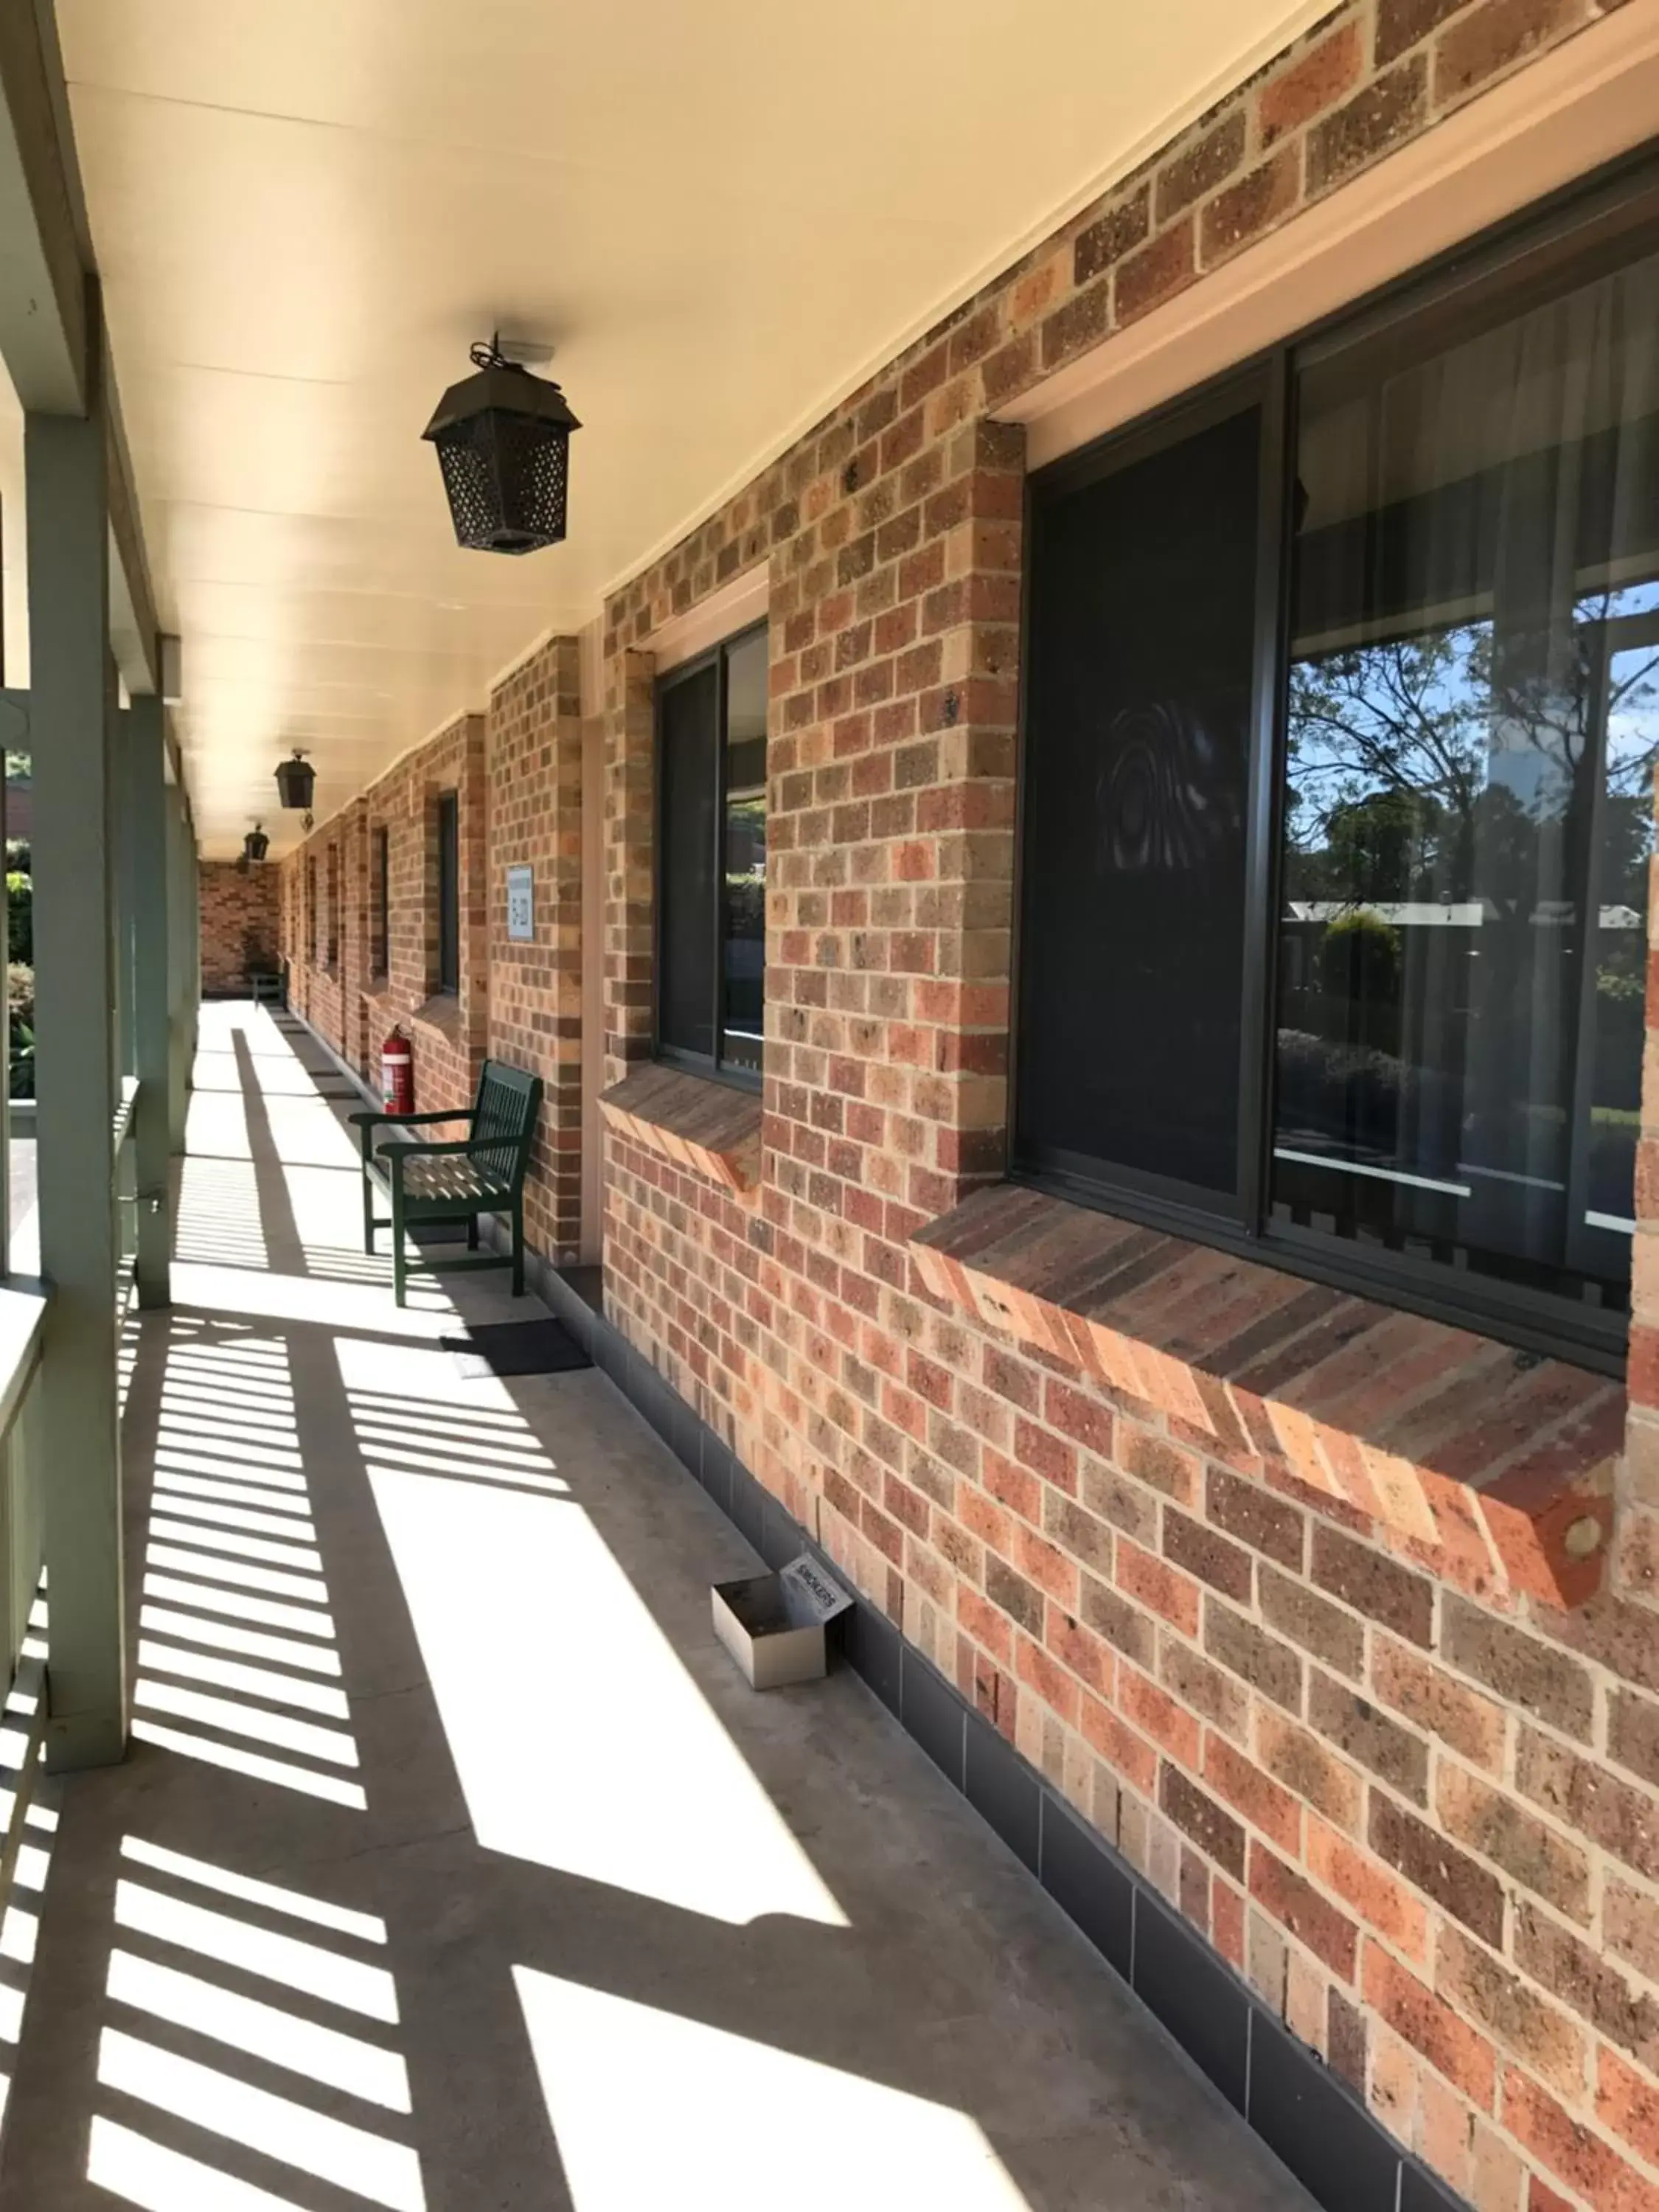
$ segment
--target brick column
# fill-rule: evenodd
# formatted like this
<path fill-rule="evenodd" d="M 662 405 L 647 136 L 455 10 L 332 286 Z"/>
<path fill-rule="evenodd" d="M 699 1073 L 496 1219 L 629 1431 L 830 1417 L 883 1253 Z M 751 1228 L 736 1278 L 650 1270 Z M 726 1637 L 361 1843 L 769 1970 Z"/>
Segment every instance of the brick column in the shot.
<path fill-rule="evenodd" d="M 357 999 L 366 982 L 368 962 L 368 913 L 366 873 L 367 801 L 360 795 L 342 813 L 340 833 L 342 882 L 341 895 L 341 960 L 343 988 L 346 1002 L 349 1052 L 355 1057 L 355 1026 Z"/>
<path fill-rule="evenodd" d="M 951 390 L 928 399 L 946 373 L 948 341 L 878 393 L 821 440 L 799 497 L 805 524 L 788 550 L 788 580 L 774 597 L 769 871 L 768 1066 L 779 1191 L 846 1219 L 895 1247 L 1004 1163 L 1024 433 L 987 420 L 960 424 Z M 896 1249 L 881 1255 L 888 1280 L 904 1279 Z"/>
<path fill-rule="evenodd" d="M 649 1056 L 652 1029 L 654 884 L 653 658 L 650 653 L 620 647 L 607 652 L 605 734 L 605 932 L 604 960 L 605 1081 L 619 1081 L 631 1064 Z"/>
<path fill-rule="evenodd" d="M 526 1226 L 530 1243 L 561 1264 L 575 1261 L 580 1235 L 581 1130 L 581 709 L 579 640 L 565 635 L 550 640 L 491 693 L 487 727 L 487 774 L 489 825 L 487 934 L 490 973 L 489 1054 L 541 1075 L 545 1087 L 543 1112 L 526 1184 Z M 514 940 L 507 935 L 507 868 L 522 864 L 532 870 L 533 941 Z"/>

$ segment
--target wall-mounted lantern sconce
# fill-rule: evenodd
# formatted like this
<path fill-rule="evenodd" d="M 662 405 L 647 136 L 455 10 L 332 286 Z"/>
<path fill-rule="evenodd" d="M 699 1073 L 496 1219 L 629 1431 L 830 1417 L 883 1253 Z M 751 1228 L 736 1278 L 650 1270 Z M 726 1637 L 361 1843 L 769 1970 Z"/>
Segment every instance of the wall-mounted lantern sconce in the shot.
<path fill-rule="evenodd" d="M 270 841 L 261 824 L 256 823 L 255 827 L 245 836 L 243 842 L 242 864 L 245 868 L 264 863 L 267 856 Z"/>
<path fill-rule="evenodd" d="M 276 774 L 280 805 L 286 810 L 309 810 L 314 791 L 315 770 L 297 748 L 291 757 L 279 763 Z"/>
<path fill-rule="evenodd" d="M 471 349 L 477 374 L 447 389 L 422 436 L 436 446 L 458 544 L 465 548 L 520 555 L 557 543 L 566 537 L 568 436 L 580 426 L 556 384 L 537 376 L 503 354 L 498 336 Z"/>

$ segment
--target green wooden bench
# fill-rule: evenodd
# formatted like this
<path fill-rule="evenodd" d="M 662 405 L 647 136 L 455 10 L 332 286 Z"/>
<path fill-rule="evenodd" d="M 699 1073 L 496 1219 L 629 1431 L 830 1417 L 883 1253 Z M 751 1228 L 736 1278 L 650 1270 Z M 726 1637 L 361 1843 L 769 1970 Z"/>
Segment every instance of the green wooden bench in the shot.
<path fill-rule="evenodd" d="M 362 1131 L 362 1174 L 366 1253 L 375 1252 L 374 1232 L 381 1225 L 392 1228 L 394 1292 L 398 1305 L 404 1305 L 407 1273 L 404 1230 L 429 1223 L 468 1222 L 468 1255 L 416 1263 L 428 1269 L 512 1266 L 514 1296 L 524 1292 L 523 1187 L 543 1090 L 541 1079 L 488 1059 L 482 1066 L 473 1105 L 408 1115 L 356 1110 L 348 1119 Z M 479 1218 L 494 1213 L 511 1215 L 511 1258 L 479 1251 Z M 395 1133 L 419 1125 L 465 1121 L 470 1133 L 462 1140 L 430 1144 L 410 1141 Z M 390 1199 L 390 1216 L 378 1216 L 374 1210 L 377 1190 Z M 392 1131 L 396 1140 L 376 1146 L 376 1132 Z"/>

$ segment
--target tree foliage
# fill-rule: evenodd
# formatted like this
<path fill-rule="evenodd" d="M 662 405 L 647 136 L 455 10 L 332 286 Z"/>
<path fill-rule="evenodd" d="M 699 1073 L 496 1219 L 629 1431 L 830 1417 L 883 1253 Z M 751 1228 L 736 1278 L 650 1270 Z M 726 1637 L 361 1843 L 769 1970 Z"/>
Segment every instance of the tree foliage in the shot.
<path fill-rule="evenodd" d="M 1597 877 L 1601 899 L 1642 902 L 1642 874 L 1653 848 L 1653 774 L 1659 750 L 1659 648 L 1619 653 L 1601 672 L 1602 621 L 1616 609 L 1607 600 L 1586 604 L 1563 656 L 1559 639 L 1524 635 L 1499 652 L 1490 622 L 1339 649 L 1292 665 L 1288 724 L 1288 827 L 1292 894 L 1304 898 L 1485 900 L 1518 915 L 1546 894 L 1545 839 L 1582 836 L 1592 815 L 1594 775 L 1604 772 Z M 1605 748 L 1591 742 L 1592 714 L 1608 735 Z"/>

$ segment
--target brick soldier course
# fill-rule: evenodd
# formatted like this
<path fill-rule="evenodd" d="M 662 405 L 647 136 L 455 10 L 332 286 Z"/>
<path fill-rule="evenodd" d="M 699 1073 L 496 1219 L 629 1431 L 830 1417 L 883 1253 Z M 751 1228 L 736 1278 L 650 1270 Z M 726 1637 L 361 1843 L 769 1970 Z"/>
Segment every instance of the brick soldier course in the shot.
<path fill-rule="evenodd" d="M 1655 1289 L 1659 1060 L 1649 1050 L 1628 1390 L 1589 1373 L 1004 1186 L 1024 438 L 997 410 L 1606 11 L 1586 0 L 1370 0 L 1340 9 L 1166 150 L 924 337 L 605 608 L 602 696 L 582 699 L 575 640 L 551 639 L 469 717 L 401 763 L 283 865 L 284 929 L 300 1012 L 360 1066 L 395 1017 L 413 1027 L 420 1100 L 465 1094 L 483 1050 L 541 1073 L 549 1087 L 529 1199 L 532 1243 L 556 1260 L 578 1236 L 582 1050 L 603 1061 L 605 1300 L 611 1320 L 916 1647 L 1142 1872 L 1395 2135 L 1480 2212 L 1659 2212 L 1659 1301 Z M 740 575 L 766 572 L 771 653 L 765 1082 L 754 1098 L 653 1066 L 653 637 Z M 461 791 L 464 971 L 457 1007 L 431 1010 L 435 794 Z M 581 941 L 582 713 L 604 715 L 602 938 Z M 307 956 L 306 866 L 333 843 L 343 874 L 340 974 Z M 391 838 L 393 941 L 386 979 L 366 969 L 374 830 Z M 535 945 L 506 939 L 505 869 L 535 865 Z M 581 1036 L 581 975 L 603 969 L 603 1035 Z M 1114 1238 L 1134 1243 L 1133 1288 L 1114 1288 Z"/>

